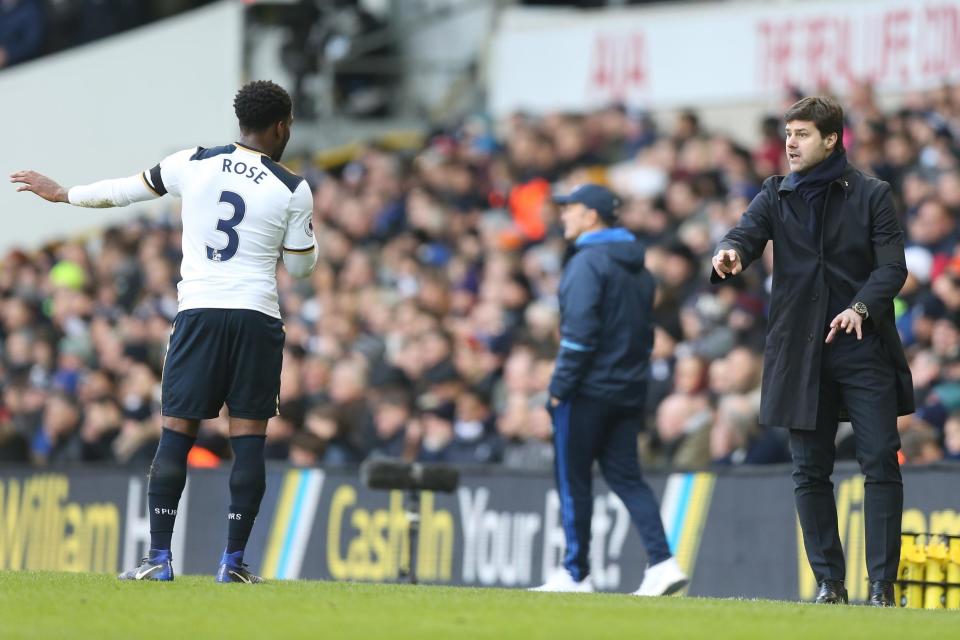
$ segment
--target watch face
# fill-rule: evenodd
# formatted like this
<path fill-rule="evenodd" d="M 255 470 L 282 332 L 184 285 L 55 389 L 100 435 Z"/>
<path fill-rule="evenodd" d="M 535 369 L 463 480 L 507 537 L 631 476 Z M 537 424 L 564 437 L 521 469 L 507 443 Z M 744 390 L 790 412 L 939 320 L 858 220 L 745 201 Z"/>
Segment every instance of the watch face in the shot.
<path fill-rule="evenodd" d="M 857 302 L 852 307 L 855 312 L 861 315 L 865 315 L 867 312 L 867 308 L 865 304 L 861 302 Z"/>

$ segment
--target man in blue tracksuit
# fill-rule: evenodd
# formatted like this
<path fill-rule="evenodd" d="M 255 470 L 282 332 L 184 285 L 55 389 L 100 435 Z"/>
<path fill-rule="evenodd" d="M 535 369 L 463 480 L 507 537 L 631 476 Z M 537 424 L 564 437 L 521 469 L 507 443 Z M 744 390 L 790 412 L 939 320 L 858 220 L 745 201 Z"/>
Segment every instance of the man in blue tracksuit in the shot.
<path fill-rule="evenodd" d="M 689 582 L 670 552 L 655 496 L 640 473 L 636 439 L 641 428 L 649 358 L 653 343 L 652 311 L 655 283 L 644 265 L 644 249 L 630 232 L 617 225 L 616 210 L 618 202 L 613 193 L 600 185 L 585 184 L 568 195 L 553 198 L 560 206 L 565 239 L 573 243 L 573 254 L 565 266 L 560 285 L 561 334 L 560 349 L 550 387 L 550 408 L 554 426 L 555 468 L 566 547 L 563 568 L 536 590 L 548 591 L 593 591 L 589 576 L 589 550 L 592 513 L 592 465 L 597 459 L 606 482 L 624 503 L 646 546 L 649 564 L 637 595 L 665 595 L 679 590 Z"/>

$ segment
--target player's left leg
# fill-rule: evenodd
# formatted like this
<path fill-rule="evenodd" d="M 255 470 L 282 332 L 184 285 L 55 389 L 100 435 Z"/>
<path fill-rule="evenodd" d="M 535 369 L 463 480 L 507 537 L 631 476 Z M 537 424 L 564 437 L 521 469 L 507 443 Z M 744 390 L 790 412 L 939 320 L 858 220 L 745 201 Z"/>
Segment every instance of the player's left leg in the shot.
<path fill-rule="evenodd" d="M 201 420 L 215 417 L 223 403 L 226 387 L 222 372 L 226 369 L 225 342 L 220 329 L 223 311 L 215 309 L 192 309 L 177 314 L 165 359 L 162 380 L 161 407 L 163 422 L 161 438 L 149 471 L 148 498 L 151 543 L 149 553 L 138 566 L 120 575 L 122 580 L 173 580 L 171 541 L 180 500 L 186 484 L 188 455 L 195 441 Z"/>
<path fill-rule="evenodd" d="M 194 420 L 164 417 L 161 438 L 150 467 L 148 483 L 148 501 L 150 528 L 150 549 L 138 566 L 117 576 L 122 580 L 137 580 L 170 581 L 174 579 L 171 549 L 171 542 L 180 499 L 185 487 L 187 476 L 187 457 L 196 439 L 199 421 Z"/>

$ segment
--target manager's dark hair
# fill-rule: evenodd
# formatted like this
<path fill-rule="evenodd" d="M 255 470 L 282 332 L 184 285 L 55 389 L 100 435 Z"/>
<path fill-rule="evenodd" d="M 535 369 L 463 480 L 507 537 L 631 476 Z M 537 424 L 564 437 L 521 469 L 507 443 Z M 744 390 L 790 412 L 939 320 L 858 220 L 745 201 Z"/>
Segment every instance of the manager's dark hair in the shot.
<path fill-rule="evenodd" d="M 286 120 L 291 114 L 292 102 L 288 92 L 272 81 L 260 80 L 247 83 L 238 92 L 234 100 L 235 112 L 242 130 L 261 131 L 278 122 Z"/>
<path fill-rule="evenodd" d="M 825 137 L 832 133 L 837 133 L 836 149 L 843 149 L 842 133 L 843 123 L 843 110 L 839 102 L 828 96 L 809 96 L 801 99 L 788 108 L 784 116 L 784 122 L 788 123 L 795 120 L 806 121 L 812 121 L 820 132 L 821 136 Z"/>

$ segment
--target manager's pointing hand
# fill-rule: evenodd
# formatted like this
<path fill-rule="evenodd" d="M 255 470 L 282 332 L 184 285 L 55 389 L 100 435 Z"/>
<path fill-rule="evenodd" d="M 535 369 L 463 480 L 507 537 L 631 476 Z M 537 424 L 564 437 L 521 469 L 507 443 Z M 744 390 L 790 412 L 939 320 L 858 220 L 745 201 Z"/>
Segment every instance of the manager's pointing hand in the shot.
<path fill-rule="evenodd" d="M 735 250 L 729 249 L 727 250 L 720 250 L 712 259 L 713 268 L 717 272 L 721 279 L 725 279 L 727 275 L 736 275 L 742 271 L 742 267 L 739 256 Z"/>

